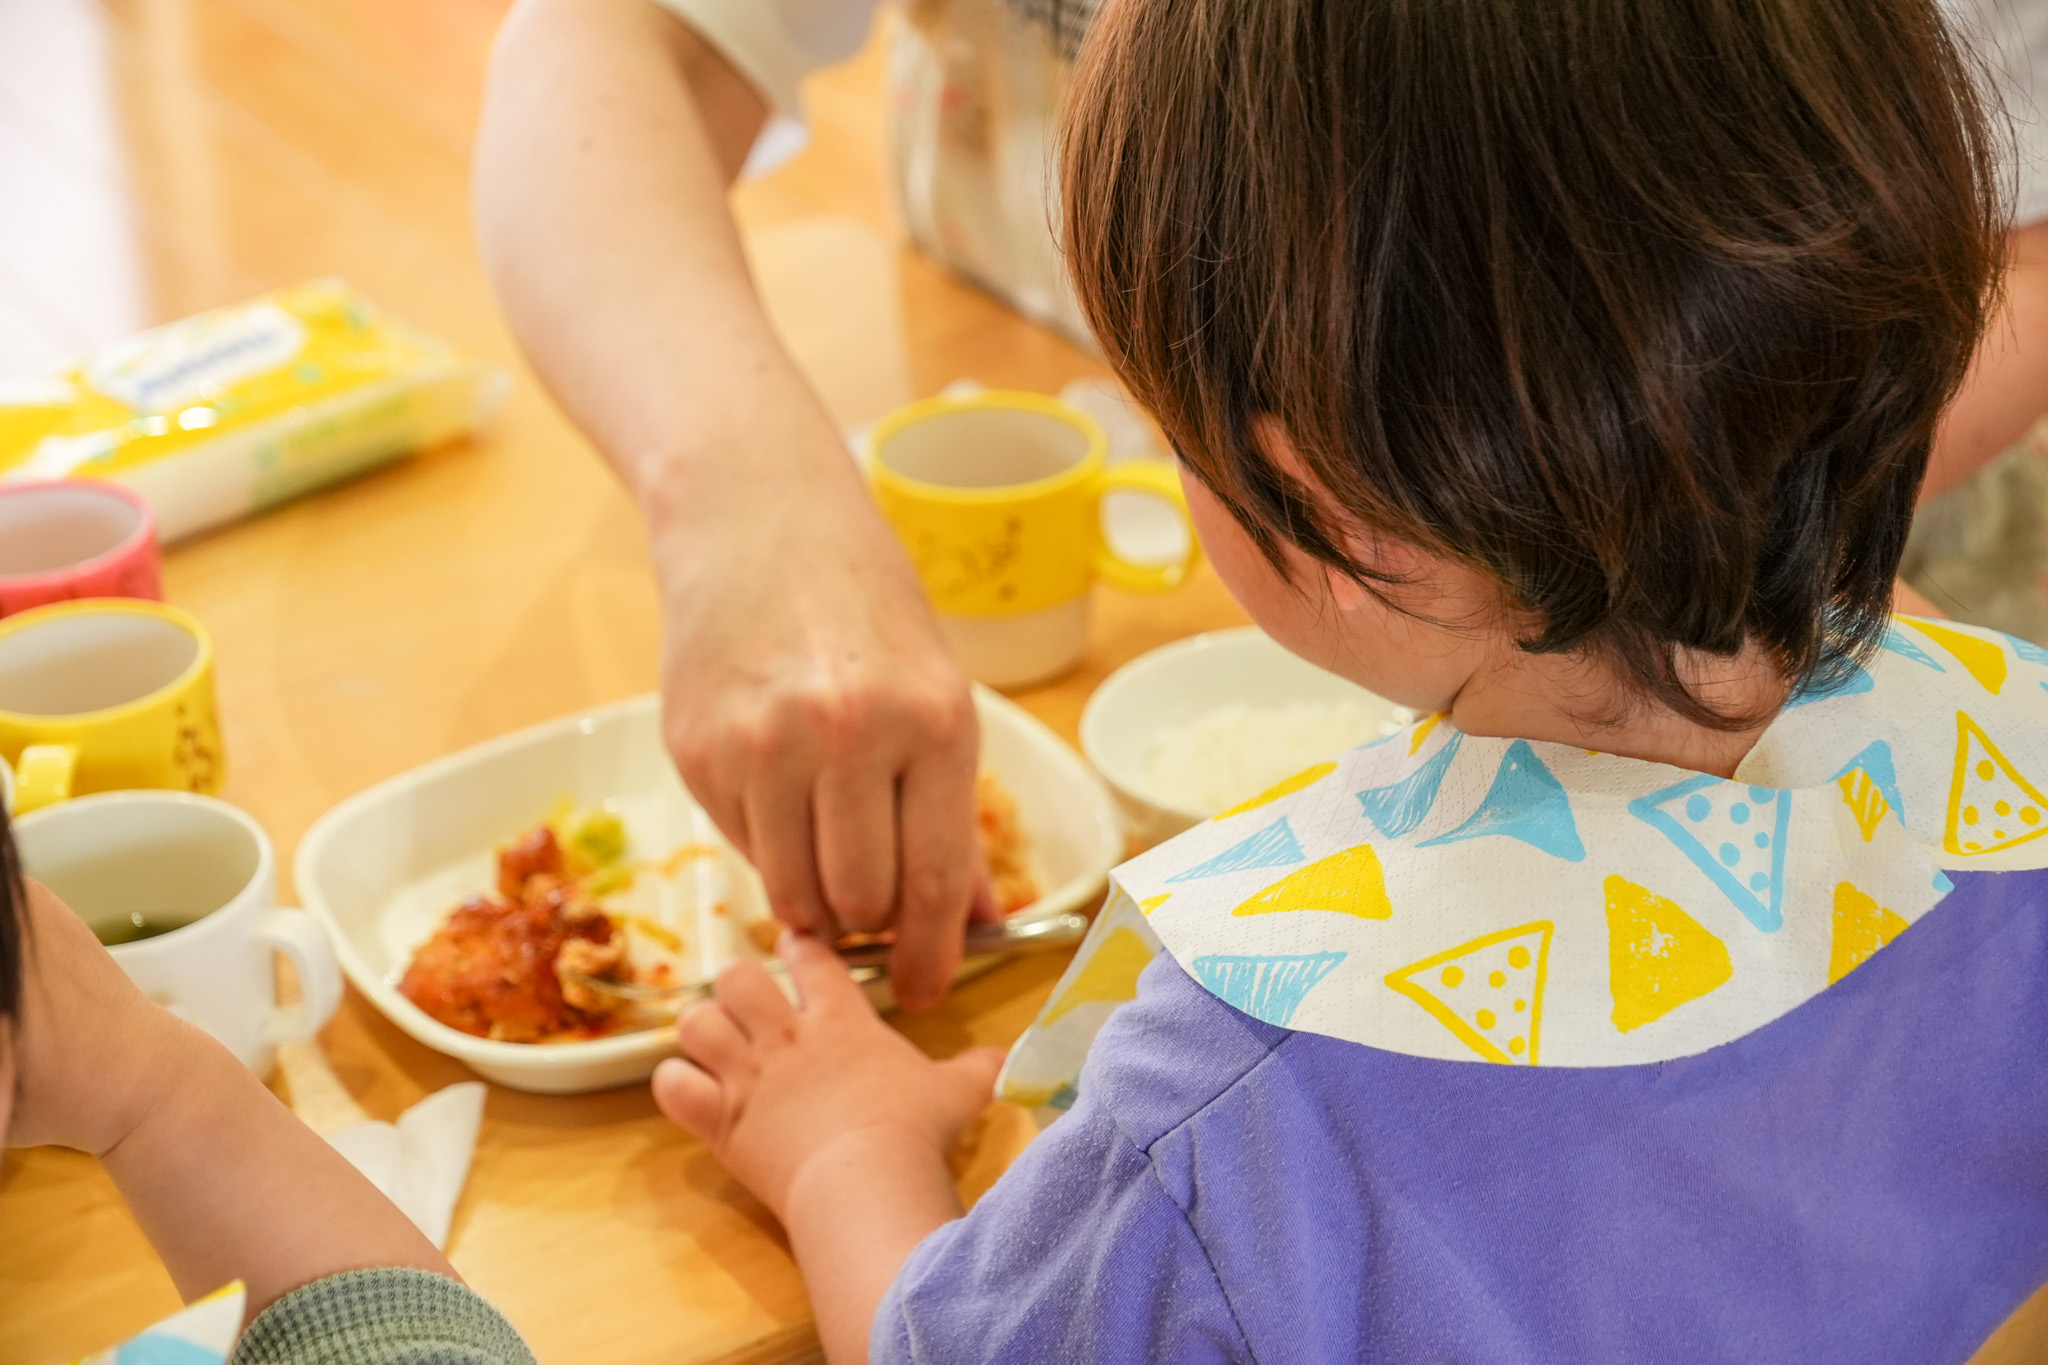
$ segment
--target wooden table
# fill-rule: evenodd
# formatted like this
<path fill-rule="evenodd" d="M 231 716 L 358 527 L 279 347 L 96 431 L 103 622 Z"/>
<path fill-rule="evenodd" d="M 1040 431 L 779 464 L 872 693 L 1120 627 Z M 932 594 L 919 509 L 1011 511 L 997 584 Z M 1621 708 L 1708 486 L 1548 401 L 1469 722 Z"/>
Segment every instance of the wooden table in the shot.
<path fill-rule="evenodd" d="M 493 735 L 654 687 L 658 620 L 635 514 L 599 461 L 520 364 L 472 250 L 465 169 L 488 43 L 506 0 L 33 0 L 0 8 L 0 374 L 59 359 L 137 328 L 320 274 L 343 274 L 392 311 L 518 373 L 518 392 L 491 434 L 472 445 L 431 454 L 172 552 L 167 592 L 216 631 L 230 777 L 224 794 L 267 826 L 287 868 L 300 835 L 323 810 L 368 784 Z M 700 1147 L 663 1121 L 642 1089 L 550 1099 L 495 1088 L 450 1248 L 459 1271 L 511 1316 L 543 1362 L 683 1362 L 800 1359 L 814 1348 L 802 1286 L 777 1228 Z M 905 250 L 885 204 L 877 48 L 814 83 L 812 144 L 798 159 L 736 195 L 761 285 L 783 333 L 840 420 L 851 427 L 963 377 L 1049 392 L 1103 367 Z M 103 1346 L 176 1308 L 176 1294 L 107 1180 L 82 1156 L 42 1150 L 8 1155 L 0 1172 L 0 1361 L 57 1362 Z M 1243 619 L 1208 574 L 1175 597 L 1137 599 L 1104 592 L 1086 668 L 1021 700 L 1070 739 L 1086 694 L 1107 670 L 1166 639 Z M 347 1097 L 386 1120 L 466 1069 L 410 1040 L 354 995 L 319 1041 Z M 1016 1037 L 1042 1002 L 1062 961 L 1020 962 L 973 983 L 906 1031 L 935 1054 Z M 989 1180 L 1020 1134 L 1000 1110 L 968 1185 Z M 320 1079 L 299 1065 L 278 1086 L 289 1093 Z"/>

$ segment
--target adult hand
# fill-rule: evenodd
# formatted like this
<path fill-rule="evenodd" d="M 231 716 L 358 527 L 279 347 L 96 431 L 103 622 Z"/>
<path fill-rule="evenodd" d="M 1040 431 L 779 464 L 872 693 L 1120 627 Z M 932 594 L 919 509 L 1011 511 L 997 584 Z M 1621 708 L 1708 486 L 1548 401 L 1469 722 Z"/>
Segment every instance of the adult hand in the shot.
<path fill-rule="evenodd" d="M 780 918 L 818 931 L 898 929 L 894 974 L 899 998 L 914 1008 L 936 1000 L 957 961 L 976 868 L 971 801 L 977 738 L 970 696 L 901 549 L 873 509 L 838 430 L 778 342 L 755 297 L 724 194 L 768 112 L 760 95 L 720 53 L 664 8 L 638 0 L 520 0 L 499 39 L 477 152 L 477 203 L 482 245 L 509 318 L 541 377 L 634 493 L 646 521 L 664 600 L 666 738 L 684 778 L 721 828 L 760 868 Z"/>
<path fill-rule="evenodd" d="M 748 464 L 715 481 L 699 476 L 677 494 L 695 503 L 692 516 L 650 516 L 664 597 L 663 727 L 672 755 L 692 794 L 761 873 L 775 914 L 793 928 L 820 934 L 897 930 L 891 973 L 899 1000 L 913 1010 L 937 1002 L 957 965 L 970 905 L 988 899 L 976 838 L 973 804 L 979 733 L 970 691 L 901 548 L 868 505 L 828 421 L 789 411 L 752 439 L 828 441 L 844 472 L 844 487 L 824 478 L 796 493 L 747 475 Z M 705 498 L 730 498 L 731 515 L 706 517 Z"/>

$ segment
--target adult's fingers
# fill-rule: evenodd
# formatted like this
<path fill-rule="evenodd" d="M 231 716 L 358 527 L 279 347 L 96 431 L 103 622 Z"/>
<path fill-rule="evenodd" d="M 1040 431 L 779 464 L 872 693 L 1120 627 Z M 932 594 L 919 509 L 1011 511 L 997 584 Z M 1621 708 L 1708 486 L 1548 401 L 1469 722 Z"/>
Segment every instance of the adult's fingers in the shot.
<path fill-rule="evenodd" d="M 835 933 L 835 923 L 821 895 L 814 855 L 811 774 L 792 764 L 761 773 L 748 785 L 743 804 L 750 845 L 747 853 L 761 876 L 772 913 L 790 927 L 825 934 Z"/>
<path fill-rule="evenodd" d="M 684 711 L 683 706 L 665 695 L 663 707 L 663 730 L 665 745 L 689 793 L 733 847 L 750 860 L 754 860 L 745 813 L 743 778 L 750 768 L 738 759 L 726 735 Z"/>
<path fill-rule="evenodd" d="M 971 924 L 987 924 L 1000 923 L 1005 917 L 1004 912 L 996 897 L 985 860 L 978 860 L 975 871 L 968 918 Z"/>
<path fill-rule="evenodd" d="M 897 939 L 891 958 L 891 975 L 898 1001 L 911 1010 L 929 1008 L 941 999 L 961 958 L 964 934 L 978 863 L 978 843 L 975 830 L 973 757 L 971 749 L 965 758 L 949 752 L 937 752 L 914 763 L 903 778 L 900 801 L 903 848 Z"/>
<path fill-rule="evenodd" d="M 886 928 L 897 903 L 897 874 L 896 781 L 893 769 L 876 763 L 829 767 L 819 778 L 813 810 L 819 883 L 834 920 L 843 930 L 872 933 Z"/>
<path fill-rule="evenodd" d="M 658 1107 L 672 1122 L 705 1140 L 714 1140 L 723 1121 L 723 1105 L 721 1089 L 717 1081 L 702 1069 L 679 1058 L 668 1058 L 659 1064 L 652 1075 L 651 1090 Z"/>
<path fill-rule="evenodd" d="M 760 964 L 743 959 L 726 967 L 716 978 L 713 989 L 716 1000 L 749 1041 L 753 1043 L 787 1032 L 795 1023 L 795 1009 Z M 786 929 L 783 938 L 791 937 Z"/>

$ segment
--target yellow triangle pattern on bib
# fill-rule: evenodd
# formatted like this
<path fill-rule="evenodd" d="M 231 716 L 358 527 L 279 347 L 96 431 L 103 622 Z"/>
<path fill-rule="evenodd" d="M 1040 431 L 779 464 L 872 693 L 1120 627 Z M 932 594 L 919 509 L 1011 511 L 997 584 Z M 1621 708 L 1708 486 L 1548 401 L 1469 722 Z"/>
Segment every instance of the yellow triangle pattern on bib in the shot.
<path fill-rule="evenodd" d="M 1505 930 L 1456 947 L 1390 974 L 1386 983 L 1419 1004 L 1483 1059 L 1499 1063 L 1533 1065 L 1537 1064 L 1546 963 L 1553 925 L 1539 922 Z"/>
<path fill-rule="evenodd" d="M 1908 927 L 1906 921 L 1845 880 L 1836 888 L 1829 972 L 1830 985 L 1840 980 Z"/>
<path fill-rule="evenodd" d="M 1890 809 L 1881 789 L 1871 775 L 1865 769 L 1858 767 L 1842 775 L 1837 783 L 1845 802 L 1853 813 L 1866 843 L 1874 838 L 1879 824 Z"/>
<path fill-rule="evenodd" d="M 1911 618 L 1898 618 L 1906 622 L 1941 646 L 1957 659 L 1986 690 L 1995 695 L 2001 691 L 2008 672 L 2004 647 L 1953 627 Z"/>
<path fill-rule="evenodd" d="M 1936 906 L 1953 886 L 1947 872 L 2048 869 L 2048 649 L 1965 624 L 1894 618 L 1874 651 L 1824 689 L 1796 693 L 1729 779 L 1538 740 L 1465 735 L 1441 714 L 1311 768 L 1128 862 L 1114 873 L 1111 899 L 1040 1018 L 1011 1053 L 1004 1093 L 1071 1096 L 1089 1039 L 1160 951 L 1221 1002 L 1267 1024 L 1437 1060 L 1551 1067 L 1638 1065 L 1689 1056 L 1749 1035 L 1841 981 Z"/>
<path fill-rule="evenodd" d="M 1309 767 L 1245 801 L 1220 813 L 1213 819 L 1222 820 L 1260 807 L 1304 789 L 1336 770 L 1337 765 L 1333 760 Z"/>
<path fill-rule="evenodd" d="M 1606 900 L 1610 939 L 1609 968 L 1615 1028 L 1625 1033 L 1661 1018 L 1672 1010 L 1722 986 L 1733 974 L 1727 946 L 1672 901 L 1615 874 L 1606 879 Z"/>
<path fill-rule="evenodd" d="M 1945 847 L 1952 854 L 1971 855 L 2001 851 L 2048 832 L 2048 800 L 2011 764 L 1974 719 L 1960 710 L 1957 714 L 1958 736 Z"/>
<path fill-rule="evenodd" d="M 1380 864 L 1371 844 L 1362 844 L 1334 854 L 1290 874 L 1238 905 L 1233 912 L 1236 916 L 1294 911 L 1319 911 L 1351 915 L 1371 919 L 1384 919 L 1393 914 Z"/>

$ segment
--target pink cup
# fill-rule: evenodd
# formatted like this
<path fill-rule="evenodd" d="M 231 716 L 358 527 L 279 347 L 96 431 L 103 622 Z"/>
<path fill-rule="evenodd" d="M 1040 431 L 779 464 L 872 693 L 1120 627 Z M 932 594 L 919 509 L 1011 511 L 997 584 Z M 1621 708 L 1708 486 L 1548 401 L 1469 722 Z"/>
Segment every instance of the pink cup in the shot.
<path fill-rule="evenodd" d="M 99 597 L 162 598 L 155 515 L 145 498 L 123 487 L 95 480 L 0 483 L 0 617 L 62 600 Z"/>

